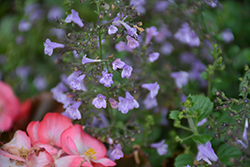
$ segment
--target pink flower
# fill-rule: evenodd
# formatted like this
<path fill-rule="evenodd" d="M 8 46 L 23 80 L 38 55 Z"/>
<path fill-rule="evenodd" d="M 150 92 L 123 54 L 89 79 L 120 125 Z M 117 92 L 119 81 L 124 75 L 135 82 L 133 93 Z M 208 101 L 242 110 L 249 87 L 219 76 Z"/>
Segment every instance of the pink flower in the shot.
<path fill-rule="evenodd" d="M 84 132 L 81 125 L 74 125 L 63 132 L 61 136 L 61 141 L 63 150 L 68 154 L 70 155 L 68 156 L 67 157 L 68 163 L 73 166 L 74 165 L 79 164 L 79 159 L 83 159 L 85 161 L 82 166 L 91 166 L 95 164 L 101 165 L 104 166 L 114 166 L 117 164 L 116 163 L 106 157 L 106 155 L 107 151 L 105 146 L 98 140 L 89 135 Z M 76 159 L 78 160 L 77 164 L 75 160 Z"/>
<path fill-rule="evenodd" d="M 44 47 L 44 53 L 49 55 L 50 57 L 53 53 L 53 49 L 58 48 L 63 48 L 66 46 L 63 44 L 58 43 L 54 42 L 51 42 L 50 39 L 47 38 L 44 44 L 45 49 Z"/>
<path fill-rule="evenodd" d="M 11 129 L 13 124 L 13 122 L 18 115 L 20 111 L 20 103 L 16 96 L 14 94 L 10 86 L 1 81 L 0 82 L 0 131 L 2 130 L 7 131 Z"/>
<path fill-rule="evenodd" d="M 116 109 L 118 106 L 118 102 L 112 98 L 109 98 L 109 101 L 112 108 Z"/>
<path fill-rule="evenodd" d="M 68 23 L 73 22 L 78 25 L 78 26 L 82 28 L 84 25 L 79 16 L 78 12 L 76 12 L 73 8 L 71 11 L 72 13 L 66 17 L 65 22 Z"/>

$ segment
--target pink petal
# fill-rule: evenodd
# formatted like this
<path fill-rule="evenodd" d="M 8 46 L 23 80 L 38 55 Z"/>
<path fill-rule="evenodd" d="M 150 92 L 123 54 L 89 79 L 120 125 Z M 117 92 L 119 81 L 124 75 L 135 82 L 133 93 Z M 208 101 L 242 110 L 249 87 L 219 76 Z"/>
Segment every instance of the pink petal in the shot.
<path fill-rule="evenodd" d="M 31 142 L 32 144 L 36 142 L 37 141 L 39 141 L 38 134 L 39 121 L 32 121 L 32 123 L 31 121 L 27 127 L 27 132 L 31 140 Z"/>
<path fill-rule="evenodd" d="M 48 144 L 44 144 L 39 142 L 37 142 L 33 144 L 33 148 L 34 147 L 44 148 L 50 155 L 57 155 L 58 151 L 58 149 Z"/>
<path fill-rule="evenodd" d="M 67 153 L 71 155 L 79 155 L 78 151 L 74 142 L 70 136 L 64 135 L 64 133 L 62 133 L 61 138 L 61 143 L 63 143 L 62 146 L 63 150 Z"/>
<path fill-rule="evenodd" d="M 54 164 L 54 160 L 52 156 L 45 150 L 44 151 L 38 150 L 38 151 L 30 155 L 27 162 L 27 167 L 39 167 L 52 166 Z"/>
<path fill-rule="evenodd" d="M 1 150 L 0 151 L 0 160 L 1 164 L 0 162 L 0 167 L 5 167 L 14 166 L 16 162 L 15 160 L 9 160 L 11 159 L 5 156 L 4 157 L 4 153 L 7 153 L 5 151 Z M 18 166 L 20 167 L 24 167 L 27 165 L 25 164 L 22 166 Z"/>
<path fill-rule="evenodd" d="M 54 165 L 56 166 L 54 167 L 77 167 L 81 165 L 79 164 L 83 164 L 80 166 L 87 167 L 94 167 L 86 161 L 85 160 L 85 159 L 79 156 L 75 155 L 71 155 L 69 156 L 65 156 L 61 158 L 57 159 L 56 160 Z"/>
<path fill-rule="evenodd" d="M 76 147 L 79 153 L 81 154 L 85 153 L 88 149 L 92 148 L 97 152 L 95 155 L 95 156 L 97 160 L 102 158 L 106 156 L 107 151 L 106 148 L 103 143 L 100 142 L 100 141 L 89 135 L 84 132 L 81 125 L 74 125 L 63 132 L 62 137 L 61 135 L 62 148 L 66 151 L 69 144 L 66 142 L 69 142 L 69 140 L 65 140 L 69 137 L 67 136 L 70 136 L 75 144 Z"/>
<path fill-rule="evenodd" d="M 94 162 L 98 164 L 98 163 L 103 165 L 106 166 L 114 166 L 117 164 L 115 162 L 110 159 L 106 158 L 101 158 L 103 159 L 99 159 L 92 162 Z"/>
<path fill-rule="evenodd" d="M 42 120 L 38 129 L 38 137 L 42 143 L 47 144 L 55 145 L 61 147 L 60 137 L 63 131 L 73 125 L 69 118 L 58 113 L 47 113 L 44 117 L 44 119 Z"/>
<path fill-rule="evenodd" d="M 22 162 L 26 162 L 26 160 L 18 155 L 14 155 L 4 151 L 2 151 L 2 156 L 3 156 L 10 159 L 15 160 Z"/>

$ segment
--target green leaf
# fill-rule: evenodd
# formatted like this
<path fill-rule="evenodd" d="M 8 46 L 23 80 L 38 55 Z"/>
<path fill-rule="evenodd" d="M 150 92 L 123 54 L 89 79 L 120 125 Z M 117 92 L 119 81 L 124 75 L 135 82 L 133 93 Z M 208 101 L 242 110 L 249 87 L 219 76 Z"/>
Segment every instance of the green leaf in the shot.
<path fill-rule="evenodd" d="M 233 158 L 238 159 L 242 154 L 242 152 L 237 148 L 236 147 L 225 144 L 221 146 L 218 151 L 218 154 L 217 154 L 221 162 L 225 164 L 226 165 L 233 165 L 235 164 L 231 161 L 232 159 Z"/>
<path fill-rule="evenodd" d="M 189 111 L 193 114 L 195 113 L 195 110 L 198 114 L 198 122 L 205 118 L 211 114 L 213 109 L 213 104 L 208 97 L 206 97 L 203 95 L 197 95 L 193 96 L 188 96 L 193 100 L 191 101 L 195 104 L 190 108 L 189 107 Z"/>
<path fill-rule="evenodd" d="M 201 73 L 201 77 L 205 80 L 208 80 L 208 75 L 206 71 L 205 71 Z"/>
<path fill-rule="evenodd" d="M 197 142 L 201 144 L 204 144 L 205 146 L 206 142 L 209 142 L 213 137 L 210 135 L 205 134 L 201 134 L 199 135 L 195 135 L 191 138 L 196 142 Z"/>
<path fill-rule="evenodd" d="M 181 154 L 175 159 L 175 163 L 174 166 L 177 167 L 183 167 L 188 165 L 192 166 L 193 164 L 193 159 L 194 161 L 193 156 L 186 154 Z"/>
<path fill-rule="evenodd" d="M 179 120 L 179 116 L 178 118 L 180 111 L 176 110 L 172 110 L 169 116 L 171 120 L 172 119 L 175 120 Z"/>

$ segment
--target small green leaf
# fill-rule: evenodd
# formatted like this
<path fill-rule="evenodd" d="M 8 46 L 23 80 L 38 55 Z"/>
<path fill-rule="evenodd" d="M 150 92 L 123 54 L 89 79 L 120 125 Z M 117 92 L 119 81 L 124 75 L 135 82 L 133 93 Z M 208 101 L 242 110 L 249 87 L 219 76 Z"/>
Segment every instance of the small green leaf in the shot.
<path fill-rule="evenodd" d="M 180 111 L 176 110 L 172 110 L 169 116 L 169 118 L 175 120 L 179 120 L 179 116 L 178 118 Z"/>
<path fill-rule="evenodd" d="M 209 135 L 205 134 L 201 134 L 199 135 L 195 135 L 191 138 L 196 142 L 197 142 L 201 144 L 205 144 L 204 145 L 212 139 L 213 137 Z"/>
<path fill-rule="evenodd" d="M 232 159 L 233 158 L 238 159 L 242 154 L 242 152 L 237 148 L 236 147 L 225 144 L 221 146 L 218 151 L 218 154 L 217 154 L 221 162 L 225 164 L 226 165 L 236 165 L 231 161 Z"/>
<path fill-rule="evenodd" d="M 205 80 L 208 80 L 208 75 L 206 71 L 205 71 L 201 73 L 201 77 Z"/>
<path fill-rule="evenodd" d="M 192 166 L 193 165 L 193 161 L 194 159 L 192 158 L 194 157 L 188 154 L 181 154 L 175 159 L 175 163 L 174 166 L 177 167 L 183 167 L 188 165 Z"/>
<path fill-rule="evenodd" d="M 213 109 L 213 104 L 208 97 L 206 97 L 203 95 L 196 95 L 194 96 L 188 96 L 193 100 L 191 101 L 195 104 L 190 108 L 189 107 L 189 111 L 193 114 L 194 114 L 196 110 L 198 113 L 198 122 L 205 118 L 211 114 Z"/>

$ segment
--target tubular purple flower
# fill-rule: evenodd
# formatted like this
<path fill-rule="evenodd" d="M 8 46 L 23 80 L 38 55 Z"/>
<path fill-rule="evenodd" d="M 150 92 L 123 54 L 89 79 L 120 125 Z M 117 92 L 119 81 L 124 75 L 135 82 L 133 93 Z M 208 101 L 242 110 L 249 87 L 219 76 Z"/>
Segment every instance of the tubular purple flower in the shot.
<path fill-rule="evenodd" d="M 124 26 L 127 31 L 128 35 L 137 37 L 139 35 L 135 32 L 138 30 L 134 27 L 133 28 L 131 27 L 126 23 L 120 20 L 118 20 L 119 22 L 120 23 Z"/>
<path fill-rule="evenodd" d="M 139 104 L 129 92 L 126 92 L 126 98 L 120 97 L 118 97 L 119 102 L 118 105 L 118 110 L 122 112 L 124 114 L 126 114 L 128 111 L 133 109 L 134 108 L 138 108 L 139 106 Z"/>
<path fill-rule="evenodd" d="M 208 163 L 210 165 L 212 164 L 211 161 L 215 162 L 219 159 L 218 158 L 211 146 L 211 143 L 209 142 L 207 142 L 206 145 L 199 145 L 198 148 L 198 153 L 196 159 L 198 161 L 200 161 L 202 159 Z"/>
<path fill-rule="evenodd" d="M 126 38 L 128 42 L 127 45 L 129 48 L 134 49 L 139 46 L 139 42 L 130 36 L 128 35 L 127 34 Z"/>
<path fill-rule="evenodd" d="M 133 5 L 134 6 L 136 11 L 143 14 L 145 13 L 145 9 L 143 5 L 145 4 L 145 0 L 130 0 L 130 5 Z"/>
<path fill-rule="evenodd" d="M 97 62 L 101 62 L 100 58 L 99 60 L 91 59 L 90 59 L 86 57 L 88 55 L 86 54 L 85 54 L 82 59 L 82 63 L 83 65 L 88 63 Z"/>
<path fill-rule="evenodd" d="M 157 97 L 155 96 L 158 94 L 159 88 L 160 88 L 158 83 L 156 82 L 154 83 L 142 84 L 142 88 L 148 89 L 150 92 L 150 94 L 151 98 Z"/>
<path fill-rule="evenodd" d="M 113 25 L 110 25 L 108 29 L 108 33 L 109 35 L 114 34 L 118 31 L 118 28 L 116 27 L 112 24 Z"/>
<path fill-rule="evenodd" d="M 150 62 L 154 62 L 155 61 L 158 59 L 160 54 L 158 52 L 155 52 L 151 53 L 148 55 L 149 59 Z"/>
<path fill-rule="evenodd" d="M 120 57 L 119 59 L 117 59 L 113 62 L 112 63 L 113 70 L 117 70 L 117 68 L 123 69 L 122 68 L 124 67 L 125 63 L 122 61 L 121 61 Z"/>
<path fill-rule="evenodd" d="M 128 47 L 126 43 L 122 41 L 121 41 L 115 45 L 116 50 L 119 52 L 124 51 L 133 52 L 133 50 L 129 47 Z"/>
<path fill-rule="evenodd" d="M 248 119 L 246 118 L 245 122 L 244 131 L 242 137 L 244 139 L 247 144 L 248 144 L 247 132 L 248 126 Z"/>
<path fill-rule="evenodd" d="M 207 118 L 202 119 L 200 122 L 198 122 L 197 126 L 201 126 L 205 123 L 207 122 Z"/>
<path fill-rule="evenodd" d="M 73 90 L 80 90 L 87 91 L 87 90 L 83 82 L 84 79 L 86 75 L 85 74 L 79 75 L 83 72 L 79 71 L 75 71 L 70 75 L 69 75 L 67 79 L 69 83 L 69 84 Z"/>
<path fill-rule="evenodd" d="M 139 108 L 139 104 L 129 92 L 126 92 L 126 98 L 128 101 L 130 105 L 129 104 L 129 109 L 132 110 L 134 108 Z"/>
<path fill-rule="evenodd" d="M 158 104 L 156 98 L 152 98 L 150 94 L 150 93 L 145 97 L 147 98 L 143 101 L 143 105 L 144 104 L 146 109 L 151 109 L 157 106 L 158 106 Z"/>
<path fill-rule="evenodd" d="M 158 32 L 156 27 L 154 26 L 153 26 L 149 28 L 146 28 L 147 35 L 146 36 L 145 43 L 147 46 L 150 42 L 152 38 L 153 37 L 159 34 L 158 33 Z"/>
<path fill-rule="evenodd" d="M 98 94 L 96 98 L 93 99 L 92 106 L 93 104 L 96 108 L 100 109 L 101 108 L 106 108 L 106 99 L 105 101 L 106 97 L 106 96 L 101 95 L 103 94 Z"/>
<path fill-rule="evenodd" d="M 120 142 L 119 144 L 115 145 L 117 144 L 114 144 L 114 148 L 112 152 L 111 151 L 111 155 L 112 157 L 113 155 L 114 159 L 119 159 L 123 157 L 124 155 L 122 151 L 122 148 Z"/>
<path fill-rule="evenodd" d="M 78 25 L 78 26 L 82 28 L 84 25 L 79 16 L 78 12 L 76 12 L 73 8 L 71 11 L 72 13 L 66 17 L 65 22 L 68 23 L 73 22 Z"/>
<path fill-rule="evenodd" d="M 133 68 L 132 67 L 125 64 L 123 67 L 123 72 L 122 70 L 121 76 L 122 78 L 127 77 L 125 78 L 130 78 Z"/>
<path fill-rule="evenodd" d="M 65 46 L 65 45 L 58 43 L 49 41 L 51 40 L 47 38 L 44 44 L 45 49 L 44 47 L 44 53 L 49 55 L 50 57 L 53 53 L 53 49 L 58 48 L 64 48 Z"/>
<path fill-rule="evenodd" d="M 173 45 L 171 43 L 167 42 L 165 42 L 162 46 L 160 50 L 163 55 L 167 55 L 167 56 L 171 54 L 174 49 Z"/>
<path fill-rule="evenodd" d="M 102 79 L 101 77 L 100 82 L 102 85 L 103 83 L 105 87 L 110 87 L 111 85 L 112 83 L 113 85 L 113 79 L 112 81 L 113 74 L 106 73 L 108 72 L 106 71 L 102 71 Z"/>
<path fill-rule="evenodd" d="M 222 40 L 227 43 L 228 43 L 234 40 L 234 35 L 233 35 L 231 30 L 229 29 L 224 30 L 221 34 Z"/>
<path fill-rule="evenodd" d="M 154 143 L 150 145 L 152 148 L 156 148 L 159 155 L 165 155 L 167 152 L 168 145 L 163 143 L 165 143 L 165 140 L 163 140 L 157 143 Z"/>
<path fill-rule="evenodd" d="M 18 27 L 18 28 L 20 32 L 29 31 L 31 27 L 31 23 L 27 21 L 24 19 L 20 21 Z"/>
<path fill-rule="evenodd" d="M 118 102 L 112 98 L 109 98 L 109 100 L 111 107 L 115 109 L 118 108 Z"/>
<path fill-rule="evenodd" d="M 82 103 L 83 102 L 78 101 L 80 102 L 76 102 L 72 104 L 74 105 L 68 107 L 64 113 L 61 113 L 71 119 L 75 120 L 76 119 L 81 119 L 81 114 L 78 108 L 79 108 Z"/>
<path fill-rule="evenodd" d="M 175 79 L 176 86 L 180 89 L 188 83 L 189 74 L 188 73 L 184 71 L 179 71 L 181 72 L 173 72 L 171 73 L 171 77 Z"/>

